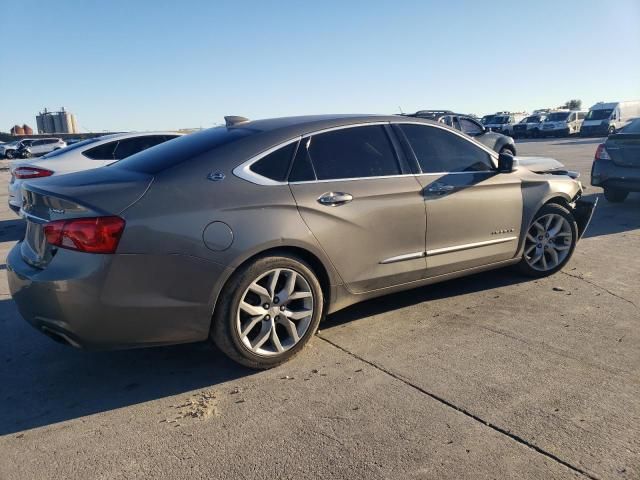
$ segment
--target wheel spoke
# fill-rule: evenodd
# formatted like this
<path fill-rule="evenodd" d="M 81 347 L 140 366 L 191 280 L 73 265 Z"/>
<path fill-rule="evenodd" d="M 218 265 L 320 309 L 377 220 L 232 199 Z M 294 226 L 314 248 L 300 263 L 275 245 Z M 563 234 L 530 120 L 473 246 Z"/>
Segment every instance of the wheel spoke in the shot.
<path fill-rule="evenodd" d="M 249 321 L 247 325 L 241 333 L 242 338 L 246 337 L 255 326 L 255 325 L 261 321 L 262 321 L 263 317 L 261 316 L 256 316 Z"/>
<path fill-rule="evenodd" d="M 568 250 L 570 249 L 570 245 L 559 245 L 557 244 L 552 247 L 557 251 L 563 251 Z"/>
<path fill-rule="evenodd" d="M 299 292 L 295 292 L 289 296 L 289 301 L 294 300 L 302 299 L 311 297 L 313 293 L 306 291 L 297 291 Z"/>
<path fill-rule="evenodd" d="M 537 222 L 534 222 L 532 226 L 536 228 L 538 230 L 538 234 L 544 233 L 545 229 L 541 224 L 536 221 Z"/>
<path fill-rule="evenodd" d="M 546 231 L 548 231 L 554 218 L 554 216 L 553 215 L 549 215 L 546 221 L 544 229 Z"/>
<path fill-rule="evenodd" d="M 311 315 L 312 311 L 313 310 L 309 310 L 303 309 L 305 310 L 293 311 L 286 311 L 285 314 L 288 319 L 293 320 L 300 320 L 307 317 L 307 316 Z"/>
<path fill-rule="evenodd" d="M 284 291 L 285 291 L 288 297 L 290 297 L 293 293 L 295 289 L 295 286 L 297 277 L 297 273 L 295 272 L 290 272 L 288 276 L 284 287 Z"/>
<path fill-rule="evenodd" d="M 547 250 L 551 258 L 552 264 L 551 262 L 550 268 L 553 268 L 558 265 L 559 261 L 559 257 L 557 252 L 554 248 L 550 248 Z"/>
<path fill-rule="evenodd" d="M 252 350 L 255 351 L 259 349 L 269 339 L 272 327 L 271 322 L 263 322 L 261 329 L 252 346 L 251 347 Z"/>
<path fill-rule="evenodd" d="M 555 224 L 552 229 L 548 231 L 550 237 L 554 237 L 560 232 L 564 225 L 565 220 L 562 216 L 558 216 L 556 221 Z"/>
<path fill-rule="evenodd" d="M 298 332 L 296 326 L 292 321 L 285 317 L 286 318 L 284 318 L 280 320 L 280 324 L 284 326 L 294 342 L 298 343 L 299 337 Z"/>
<path fill-rule="evenodd" d="M 249 291 L 253 292 L 261 297 L 261 302 L 266 302 L 264 301 L 270 300 L 270 295 L 268 290 L 262 286 L 255 282 L 253 282 L 249 287 Z"/>
<path fill-rule="evenodd" d="M 281 270 L 277 269 L 272 272 L 271 277 L 269 280 L 269 285 L 268 290 L 271 298 L 275 297 L 275 289 L 277 285 L 279 278 Z"/>
<path fill-rule="evenodd" d="M 532 244 L 525 250 L 524 254 L 528 256 L 531 252 L 533 250 L 536 248 L 536 243 Z"/>
<path fill-rule="evenodd" d="M 275 326 L 271 329 L 270 338 L 271 342 L 275 348 L 278 353 L 280 353 L 284 351 L 284 349 L 282 345 L 278 336 Z"/>
<path fill-rule="evenodd" d="M 541 259 L 543 268 L 546 270 L 548 268 L 547 266 L 547 262 L 546 257 L 544 251 L 542 253 Z"/>
<path fill-rule="evenodd" d="M 243 300 L 240 304 L 240 309 L 245 312 L 251 316 L 261 316 L 265 314 L 265 309 L 260 306 L 255 306 L 250 304 Z"/>
<path fill-rule="evenodd" d="M 536 243 L 536 239 L 531 233 L 527 233 L 527 234 L 526 238 L 531 242 Z"/>

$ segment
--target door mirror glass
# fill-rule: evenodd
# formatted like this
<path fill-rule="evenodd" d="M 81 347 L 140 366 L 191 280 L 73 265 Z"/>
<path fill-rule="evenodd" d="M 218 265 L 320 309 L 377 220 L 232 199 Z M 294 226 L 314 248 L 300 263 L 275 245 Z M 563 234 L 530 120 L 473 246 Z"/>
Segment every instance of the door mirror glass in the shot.
<path fill-rule="evenodd" d="M 511 173 L 514 168 L 514 158 L 511 154 L 507 153 L 500 153 L 498 159 L 498 173 Z"/>

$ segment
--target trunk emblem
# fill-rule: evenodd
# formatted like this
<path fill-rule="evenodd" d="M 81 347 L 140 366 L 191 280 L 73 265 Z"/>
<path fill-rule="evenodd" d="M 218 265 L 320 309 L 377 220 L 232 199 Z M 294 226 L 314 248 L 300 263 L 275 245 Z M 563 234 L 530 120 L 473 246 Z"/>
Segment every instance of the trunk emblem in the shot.
<path fill-rule="evenodd" d="M 212 172 L 207 175 L 207 179 L 213 181 L 219 181 L 224 180 L 225 176 L 225 174 L 221 172 Z"/>
<path fill-rule="evenodd" d="M 52 214 L 64 214 L 66 210 L 62 209 L 50 208 L 49 211 Z"/>

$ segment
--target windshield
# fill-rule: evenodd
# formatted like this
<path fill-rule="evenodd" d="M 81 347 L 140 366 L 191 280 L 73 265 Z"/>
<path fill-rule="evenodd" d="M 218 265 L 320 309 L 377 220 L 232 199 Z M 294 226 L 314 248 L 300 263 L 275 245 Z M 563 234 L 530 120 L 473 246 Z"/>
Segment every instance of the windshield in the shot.
<path fill-rule="evenodd" d="M 499 124 L 503 124 L 508 122 L 509 118 L 508 116 L 495 116 L 491 122 L 489 123 Z"/>
<path fill-rule="evenodd" d="M 570 114 L 570 112 L 554 112 L 556 113 L 552 113 L 548 116 L 546 121 L 566 121 Z"/>
<path fill-rule="evenodd" d="M 521 123 L 538 123 L 541 121 L 541 117 L 539 116 L 530 116 L 523 119 Z"/>
<path fill-rule="evenodd" d="M 585 118 L 585 120 L 602 120 L 609 119 L 613 111 L 613 109 L 600 109 L 596 110 L 590 110 Z"/>
<path fill-rule="evenodd" d="M 621 129 L 620 132 L 627 134 L 640 134 L 640 118 L 635 118 L 628 124 Z"/>
<path fill-rule="evenodd" d="M 495 116 L 496 115 L 487 115 L 483 117 L 482 116 L 481 123 L 483 124 L 487 124 L 492 123 L 492 121 Z"/>
<path fill-rule="evenodd" d="M 72 150 L 76 150 L 77 149 L 104 139 L 103 137 L 96 137 L 89 139 L 85 140 L 75 143 L 70 146 L 53 151 L 47 154 L 42 156 L 42 158 L 51 158 L 63 154 Z"/>

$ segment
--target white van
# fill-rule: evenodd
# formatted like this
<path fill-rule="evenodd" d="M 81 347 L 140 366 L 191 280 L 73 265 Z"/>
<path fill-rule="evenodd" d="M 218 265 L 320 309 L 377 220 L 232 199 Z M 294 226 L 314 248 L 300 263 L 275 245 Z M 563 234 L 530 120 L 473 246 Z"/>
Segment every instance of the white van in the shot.
<path fill-rule="evenodd" d="M 549 113 L 546 118 L 540 129 L 540 136 L 544 137 L 551 136 L 569 136 L 573 134 L 577 134 L 581 131 L 581 127 L 588 112 L 581 110 L 556 110 Z"/>
<path fill-rule="evenodd" d="M 581 132 L 581 136 L 614 134 L 628 123 L 631 119 L 640 117 L 640 101 L 626 101 L 624 102 L 608 102 L 610 103 L 599 102 L 592 106 L 584 121 Z"/>

